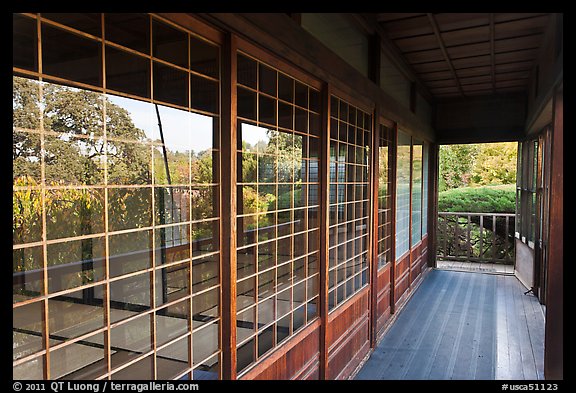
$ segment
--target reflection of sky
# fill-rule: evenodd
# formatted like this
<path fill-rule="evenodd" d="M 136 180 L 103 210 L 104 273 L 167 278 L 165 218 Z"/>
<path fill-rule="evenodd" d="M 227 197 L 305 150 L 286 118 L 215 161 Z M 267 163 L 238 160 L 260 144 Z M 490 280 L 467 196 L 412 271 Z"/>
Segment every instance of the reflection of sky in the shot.
<path fill-rule="evenodd" d="M 248 143 L 253 146 L 257 144 L 258 142 L 262 141 L 267 143 L 269 142 L 269 138 L 266 132 L 269 129 L 265 128 L 256 126 L 248 124 L 243 123 L 241 124 L 242 130 L 242 140 Z"/>
<path fill-rule="evenodd" d="M 192 150 L 196 153 L 205 150 L 213 148 L 213 118 L 211 117 L 172 108 L 160 105 L 158 105 L 165 143 L 167 147 L 172 151 L 183 151 Z M 135 126 L 143 130 L 148 138 L 152 140 L 160 140 L 160 134 L 158 124 L 158 120 L 154 104 L 112 95 L 107 95 L 107 98 L 113 103 L 125 109 L 129 112 Z"/>

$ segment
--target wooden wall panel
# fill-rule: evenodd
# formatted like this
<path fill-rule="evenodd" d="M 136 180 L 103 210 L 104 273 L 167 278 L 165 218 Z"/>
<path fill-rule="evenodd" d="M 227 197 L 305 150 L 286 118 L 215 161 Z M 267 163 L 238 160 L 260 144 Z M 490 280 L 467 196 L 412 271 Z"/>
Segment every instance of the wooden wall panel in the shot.
<path fill-rule="evenodd" d="M 318 320 L 290 339 L 269 356 L 263 360 L 247 373 L 239 379 L 248 380 L 254 379 L 259 380 L 318 379 L 319 373 L 319 347 L 320 321 Z"/>
<path fill-rule="evenodd" d="M 327 330 L 328 364 L 327 379 L 346 379 L 354 370 L 358 366 L 360 362 L 367 354 L 370 348 L 369 333 L 369 289 L 367 287 L 355 295 L 329 315 Z"/>
<path fill-rule="evenodd" d="M 410 279 L 409 275 L 410 271 L 410 253 L 407 253 L 403 256 L 396 262 L 395 271 L 394 293 L 395 305 L 400 304 L 404 297 L 409 287 L 410 283 Z"/>
<path fill-rule="evenodd" d="M 377 279 L 376 323 L 377 339 L 381 334 L 383 329 L 391 314 L 391 273 L 391 264 L 387 264 L 382 270 L 378 272 Z"/>

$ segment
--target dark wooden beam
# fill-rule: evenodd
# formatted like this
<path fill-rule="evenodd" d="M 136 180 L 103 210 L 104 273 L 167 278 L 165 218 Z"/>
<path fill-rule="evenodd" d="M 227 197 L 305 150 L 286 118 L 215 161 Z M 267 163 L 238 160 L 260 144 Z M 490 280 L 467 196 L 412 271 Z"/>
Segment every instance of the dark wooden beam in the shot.
<path fill-rule="evenodd" d="M 320 205 L 320 250 L 319 270 L 320 274 L 319 293 L 319 314 L 321 322 L 320 329 L 319 380 L 326 380 L 328 377 L 328 346 L 327 339 L 328 333 L 327 326 L 329 321 L 328 314 L 328 298 L 329 234 L 329 184 L 330 134 L 330 102 L 331 90 L 330 86 L 327 82 L 322 89 L 322 123 L 320 143 L 321 144 L 320 165 L 320 191 L 319 195 Z"/>
<path fill-rule="evenodd" d="M 236 36 L 227 33 L 222 51 L 222 76 L 221 149 L 221 156 L 222 168 L 226 168 L 226 173 L 222 173 L 221 180 L 222 193 L 221 240 L 222 316 L 222 379 L 233 380 L 237 378 L 236 322 L 236 291 L 237 269 L 236 246 L 236 218 L 237 214 L 236 191 L 237 164 L 236 155 L 237 144 L 236 115 L 237 104 L 236 95 L 237 69 L 237 45 Z"/>
<path fill-rule="evenodd" d="M 429 171 L 428 206 L 428 234 L 429 238 L 428 243 L 428 259 L 427 264 L 431 267 L 436 267 L 437 237 L 437 229 L 438 223 L 437 219 L 438 209 L 438 189 L 439 157 L 439 144 L 433 143 L 429 145 Z"/>
<path fill-rule="evenodd" d="M 495 33 L 494 18 L 494 14 L 490 12 L 489 16 L 490 24 L 490 47 L 491 65 L 490 69 L 491 75 L 492 87 L 492 91 L 494 94 L 496 90 L 495 77 Z"/>
<path fill-rule="evenodd" d="M 554 96 L 553 107 L 553 120 L 552 141 L 550 197 L 548 263 L 546 306 L 544 372 L 546 379 L 563 379 L 563 278 L 563 267 L 564 263 L 563 254 L 563 220 L 564 216 L 563 209 L 563 90 L 559 89 Z"/>
<path fill-rule="evenodd" d="M 397 123 L 393 126 L 390 149 L 389 171 L 390 179 L 391 211 L 391 242 L 390 261 L 391 265 L 390 270 L 390 306 L 391 314 L 394 314 L 396 306 L 395 288 L 396 280 L 396 210 L 397 182 L 397 156 L 398 134 L 398 128 Z"/>
<path fill-rule="evenodd" d="M 434 16 L 432 13 L 427 13 L 428 18 L 433 29 L 435 35 L 438 41 L 438 43 L 446 61 L 451 71 L 457 86 L 461 95 L 461 96 L 465 96 L 463 91 L 458 77 L 449 55 L 448 54 L 439 29 L 438 25 Z"/>
<path fill-rule="evenodd" d="M 379 170 L 379 153 L 380 131 L 379 112 L 377 107 L 373 117 L 373 129 L 371 141 L 371 159 L 372 165 L 370 165 L 371 181 L 371 215 L 370 246 L 372 257 L 370 261 L 370 347 L 375 349 L 377 340 L 377 327 L 378 315 L 377 308 L 378 284 L 378 231 L 379 219 L 378 210 Z"/>

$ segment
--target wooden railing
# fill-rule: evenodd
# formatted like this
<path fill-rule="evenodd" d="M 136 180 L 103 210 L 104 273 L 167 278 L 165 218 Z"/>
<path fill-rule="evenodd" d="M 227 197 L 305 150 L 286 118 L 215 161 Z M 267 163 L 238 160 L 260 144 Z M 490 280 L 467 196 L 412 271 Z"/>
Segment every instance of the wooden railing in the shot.
<path fill-rule="evenodd" d="M 514 214 L 494 213 L 447 212 L 438 212 L 437 249 L 436 255 L 439 260 L 447 260 L 481 262 L 485 262 L 505 264 L 513 264 L 515 256 L 514 245 Z"/>

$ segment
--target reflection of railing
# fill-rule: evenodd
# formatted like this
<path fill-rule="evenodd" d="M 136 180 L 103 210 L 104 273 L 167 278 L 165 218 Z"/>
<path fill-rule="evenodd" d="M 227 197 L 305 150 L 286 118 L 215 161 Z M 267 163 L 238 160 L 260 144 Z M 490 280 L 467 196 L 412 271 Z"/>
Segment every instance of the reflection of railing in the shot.
<path fill-rule="evenodd" d="M 486 262 L 506 264 L 514 264 L 514 214 L 494 213 L 448 212 L 438 212 L 438 235 L 437 258 L 447 260 Z"/>

